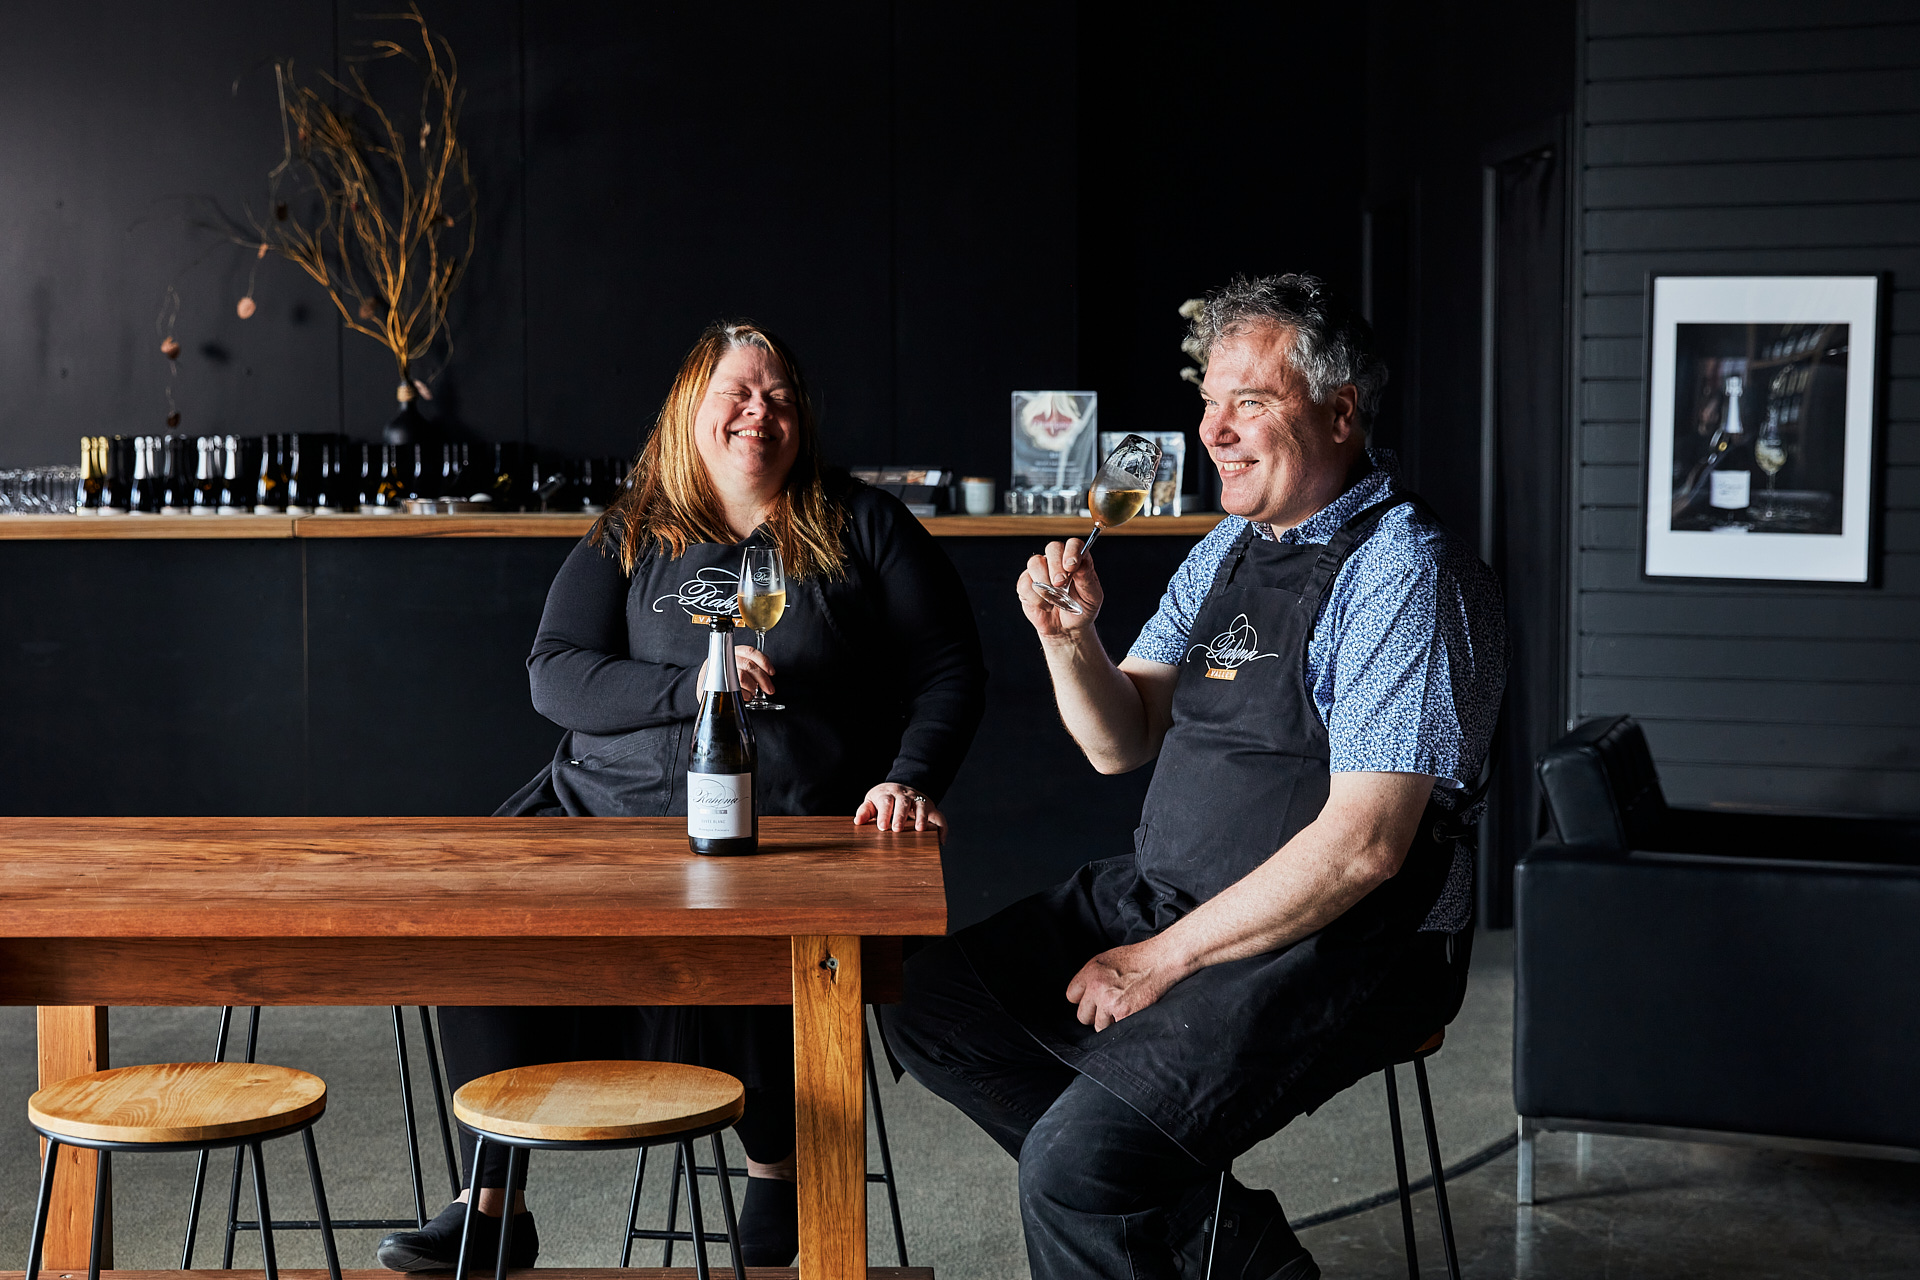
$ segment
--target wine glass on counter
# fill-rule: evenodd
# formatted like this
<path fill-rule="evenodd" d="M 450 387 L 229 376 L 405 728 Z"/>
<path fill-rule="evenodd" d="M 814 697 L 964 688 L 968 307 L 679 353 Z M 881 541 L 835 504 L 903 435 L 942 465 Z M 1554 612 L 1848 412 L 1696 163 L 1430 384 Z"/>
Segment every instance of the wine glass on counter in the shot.
<path fill-rule="evenodd" d="M 1137 516 L 1145 505 L 1157 474 L 1162 451 L 1160 444 L 1141 436 L 1129 434 L 1120 441 L 1104 461 L 1089 490 L 1088 505 L 1094 520 L 1094 527 L 1082 544 L 1081 556 L 1090 550 L 1104 529 L 1118 526 Z M 1084 606 L 1069 593 L 1046 583 L 1035 583 L 1035 590 L 1046 599 L 1065 611 L 1077 614 L 1084 612 Z"/>
<path fill-rule="evenodd" d="M 787 591 L 783 565 L 777 547 L 756 545 L 745 549 L 739 574 L 738 600 L 741 618 L 756 634 L 760 650 L 764 654 L 766 633 L 780 621 L 786 607 Z M 744 705 L 750 711 L 767 711 L 785 709 L 783 704 L 772 701 L 763 690 L 758 690 Z"/>

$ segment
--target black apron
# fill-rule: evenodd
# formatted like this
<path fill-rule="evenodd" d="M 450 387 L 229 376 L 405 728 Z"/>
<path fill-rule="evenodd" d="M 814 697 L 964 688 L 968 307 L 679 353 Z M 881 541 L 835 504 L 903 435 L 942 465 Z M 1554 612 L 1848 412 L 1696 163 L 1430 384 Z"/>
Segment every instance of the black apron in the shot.
<path fill-rule="evenodd" d="M 898 750 L 901 718 L 898 708 L 855 695 L 882 676 L 871 644 L 862 652 L 854 638 L 877 634 L 864 567 L 850 554 L 847 575 L 831 580 L 789 578 L 787 611 L 766 638 L 783 710 L 750 716 L 757 749 L 756 804 L 767 815 L 853 814 L 868 789 L 886 778 Z M 551 764 L 497 810 L 497 816 L 685 816 L 686 776 L 692 718 L 612 736 L 567 731 Z M 737 618 L 738 571 L 744 547 L 765 537 L 759 532 L 740 544 L 694 544 L 679 558 L 648 554 L 630 580 L 627 609 L 630 653 L 635 658 L 697 670 L 707 655 L 708 620 L 717 610 L 736 614 L 736 644 L 760 643 Z"/>
<path fill-rule="evenodd" d="M 885 780 L 898 751 L 905 712 L 887 696 L 889 672 L 884 655 L 856 646 L 856 638 L 882 636 L 869 569 L 850 545 L 846 574 L 836 579 L 788 578 L 788 605 L 766 642 L 783 710 L 749 715 L 757 749 L 756 804 L 765 815 L 852 815 L 870 787 Z M 687 813 L 686 776 L 692 718 L 615 735 L 567 731 L 551 764 L 497 810 L 495 816 L 683 816 Z M 726 1071 L 743 1081 L 762 1129 L 791 1134 L 793 1056 L 791 1010 L 787 1006 L 637 1007 L 619 1029 L 629 1058 L 689 1063 Z M 736 614 L 738 573 L 744 547 L 766 537 L 759 531 L 740 544 L 695 544 L 678 558 L 649 553 L 631 577 L 626 608 L 631 656 L 697 670 L 708 654 L 708 620 L 718 610 Z M 622 1017 L 610 1008 L 581 1009 L 596 1025 Z M 742 629 L 736 644 L 758 644 L 758 636 Z"/>
<path fill-rule="evenodd" d="M 1288 1096 L 1410 948 L 1451 875 L 1469 874 L 1458 827 L 1431 801 L 1402 869 L 1332 923 L 1284 949 L 1199 970 L 1147 1008 L 1099 1032 L 1079 1023 L 1063 992 L 1074 974 L 1096 953 L 1151 938 L 1261 864 L 1322 812 L 1330 787 L 1329 738 L 1305 683 L 1305 655 L 1324 596 L 1347 558 L 1387 510 L 1410 499 L 1395 495 L 1353 516 L 1326 545 L 1270 543 L 1245 529 L 1224 560 L 1196 619 L 1175 688 L 1171 724 L 1155 766 L 1132 856 L 1088 864 L 1071 880 L 955 935 L 988 990 L 1050 1051 L 1133 1106 L 1204 1164 L 1220 1166 L 1323 1098 Z M 1410 1048 L 1439 1027 L 1407 1027 Z"/>

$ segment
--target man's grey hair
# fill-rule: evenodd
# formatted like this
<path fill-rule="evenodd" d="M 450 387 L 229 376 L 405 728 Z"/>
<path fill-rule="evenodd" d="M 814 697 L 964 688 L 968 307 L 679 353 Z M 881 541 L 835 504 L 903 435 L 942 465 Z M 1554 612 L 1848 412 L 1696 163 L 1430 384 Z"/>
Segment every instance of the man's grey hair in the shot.
<path fill-rule="evenodd" d="M 1370 425 L 1378 409 L 1389 373 L 1377 350 L 1373 333 L 1364 319 L 1340 306 L 1322 281 L 1304 273 L 1254 278 L 1239 275 L 1226 285 L 1208 292 L 1190 314 L 1190 337 L 1185 347 L 1204 362 L 1218 343 L 1269 324 L 1289 330 L 1295 335 L 1287 356 L 1290 366 L 1305 379 L 1314 403 L 1323 405 L 1344 385 L 1355 386 L 1361 422 Z"/>

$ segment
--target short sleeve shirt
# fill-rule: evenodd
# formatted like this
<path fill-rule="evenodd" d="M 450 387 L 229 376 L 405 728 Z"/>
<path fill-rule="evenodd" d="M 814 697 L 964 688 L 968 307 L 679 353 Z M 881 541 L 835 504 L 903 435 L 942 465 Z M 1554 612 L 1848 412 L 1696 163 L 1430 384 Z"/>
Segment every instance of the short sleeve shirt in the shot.
<path fill-rule="evenodd" d="M 1445 807 L 1478 781 L 1497 717 L 1507 662 L 1506 628 L 1499 586 L 1490 569 L 1423 511 L 1409 503 L 1391 508 L 1345 562 L 1322 602 L 1305 658 L 1304 682 L 1329 735 L 1331 772 L 1409 772 L 1436 777 L 1435 798 Z M 1130 649 L 1130 657 L 1177 666 L 1186 655 L 1193 623 L 1222 562 L 1249 521 L 1230 516 L 1196 546 L 1175 574 L 1158 608 Z M 1380 500 L 1400 492 L 1395 457 L 1387 450 L 1370 450 L 1368 474 L 1325 508 L 1293 528 L 1277 531 L 1255 523 L 1255 535 L 1289 544 L 1325 544 L 1349 518 Z"/>

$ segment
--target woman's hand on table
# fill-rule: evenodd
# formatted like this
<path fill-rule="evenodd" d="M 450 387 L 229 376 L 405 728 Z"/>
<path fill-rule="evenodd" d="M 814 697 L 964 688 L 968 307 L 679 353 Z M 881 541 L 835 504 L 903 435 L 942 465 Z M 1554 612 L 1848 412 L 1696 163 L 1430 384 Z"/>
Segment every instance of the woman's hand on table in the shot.
<path fill-rule="evenodd" d="M 882 783 L 870 789 L 854 816 L 855 825 L 873 824 L 883 830 L 907 830 L 924 831 L 930 827 L 936 830 L 943 843 L 949 827 L 948 820 L 930 798 L 908 786 L 896 783 Z"/>
<path fill-rule="evenodd" d="M 742 691 L 750 695 L 758 691 L 771 695 L 775 693 L 773 682 L 774 667 L 765 654 L 752 646 L 736 645 L 734 651 Z M 705 690 L 709 666 L 704 660 L 698 673 L 697 690 Z"/>

